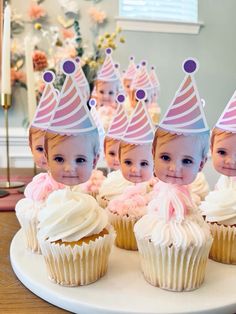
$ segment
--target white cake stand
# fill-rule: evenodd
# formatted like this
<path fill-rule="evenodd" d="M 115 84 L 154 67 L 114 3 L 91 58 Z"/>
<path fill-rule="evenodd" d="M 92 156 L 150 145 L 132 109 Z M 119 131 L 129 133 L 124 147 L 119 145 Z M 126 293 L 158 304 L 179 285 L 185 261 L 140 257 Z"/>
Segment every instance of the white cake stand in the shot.
<path fill-rule="evenodd" d="M 199 289 L 191 292 L 170 292 L 152 286 L 145 281 L 139 267 L 138 253 L 119 249 L 114 247 L 110 258 L 109 267 L 107 274 L 95 283 L 87 286 L 77 287 L 63 287 L 51 282 L 48 278 L 43 258 L 41 255 L 33 254 L 27 251 L 24 247 L 23 231 L 19 230 L 11 242 L 10 254 L 12 266 L 15 273 L 21 282 L 30 290 L 41 298 L 59 307 L 74 313 L 93 314 L 116 314 L 120 313 L 125 314 L 160 314 L 171 313 L 175 314 L 198 313 L 231 314 L 236 312 L 236 266 L 220 264 L 210 260 L 207 268 L 205 282 Z"/>

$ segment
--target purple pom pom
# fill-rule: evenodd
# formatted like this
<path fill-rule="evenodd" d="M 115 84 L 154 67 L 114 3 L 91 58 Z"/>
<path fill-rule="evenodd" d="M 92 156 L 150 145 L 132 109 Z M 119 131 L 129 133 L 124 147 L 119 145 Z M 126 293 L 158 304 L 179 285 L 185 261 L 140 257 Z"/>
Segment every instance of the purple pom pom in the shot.
<path fill-rule="evenodd" d="M 62 67 L 65 74 L 72 74 L 74 73 L 76 68 L 74 62 L 69 60 L 68 60 L 64 62 Z"/>
<path fill-rule="evenodd" d="M 146 66 L 146 64 L 147 64 L 145 60 L 144 61 L 143 60 L 141 64 L 143 65 L 141 66 Z"/>
<path fill-rule="evenodd" d="M 140 89 L 138 90 L 137 90 L 136 94 L 136 98 L 139 100 L 144 100 L 146 97 L 146 92 L 144 90 Z"/>
<path fill-rule="evenodd" d="M 48 71 L 43 74 L 43 79 L 45 83 L 49 83 L 53 82 L 55 78 L 55 74 L 51 71 Z"/>
<path fill-rule="evenodd" d="M 117 96 L 117 100 L 119 103 L 123 103 L 125 101 L 125 97 L 124 94 L 120 94 Z"/>
<path fill-rule="evenodd" d="M 185 73 L 190 73 L 188 74 L 196 72 L 198 68 L 198 64 L 197 64 L 196 60 L 192 59 L 188 59 L 184 61 L 183 66 L 183 71 L 184 69 Z"/>
<path fill-rule="evenodd" d="M 75 60 L 78 64 L 80 62 L 80 58 L 78 57 L 76 57 Z"/>
<path fill-rule="evenodd" d="M 107 48 L 106 50 L 106 54 L 111 54 L 112 53 L 112 49 L 111 48 Z"/>
<path fill-rule="evenodd" d="M 89 101 L 90 108 L 91 107 L 96 106 L 96 100 L 93 98 L 92 97 Z"/>

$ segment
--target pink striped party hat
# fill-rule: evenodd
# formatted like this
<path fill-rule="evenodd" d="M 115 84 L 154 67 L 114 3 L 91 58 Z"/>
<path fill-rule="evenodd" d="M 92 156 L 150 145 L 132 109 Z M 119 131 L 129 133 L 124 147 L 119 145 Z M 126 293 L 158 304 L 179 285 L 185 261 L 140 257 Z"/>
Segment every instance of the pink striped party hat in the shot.
<path fill-rule="evenodd" d="M 106 134 L 108 137 L 119 140 L 121 139 L 128 125 L 128 117 L 125 111 L 124 107 L 125 99 L 125 95 L 120 93 L 117 97 L 116 100 L 118 104 L 118 106 L 114 117 L 110 125 Z"/>
<path fill-rule="evenodd" d="M 63 135 L 75 135 L 91 131 L 96 129 L 96 125 L 92 117 L 88 108 L 85 100 L 81 93 L 81 92 L 75 79 L 75 74 L 77 71 L 77 65 L 75 61 L 71 59 L 67 59 L 62 62 L 62 71 L 66 76 L 60 95 L 58 102 L 51 119 L 50 124 L 47 130 L 48 132 L 57 133 Z"/>
<path fill-rule="evenodd" d="M 94 121 L 96 125 L 98 130 L 99 136 L 104 137 L 105 133 L 105 130 L 104 130 L 102 122 L 99 116 L 96 108 L 96 103 L 97 105 L 96 99 L 92 98 L 89 100 L 89 104 L 91 108 L 90 111 L 90 112 Z"/>
<path fill-rule="evenodd" d="M 128 79 L 133 80 L 134 76 L 135 77 L 137 70 L 134 60 L 134 57 L 132 56 L 131 55 L 128 67 L 123 76 L 123 79 Z"/>
<path fill-rule="evenodd" d="M 183 62 L 183 69 L 186 75 L 175 96 L 159 125 L 163 129 L 176 134 L 182 134 L 187 135 L 200 133 L 205 132 L 209 132 L 209 128 L 207 124 L 202 104 L 193 74 L 198 70 L 198 63 L 195 59 L 189 58 Z"/>
<path fill-rule="evenodd" d="M 133 144 L 137 144 L 138 145 L 143 144 L 147 144 L 152 143 L 154 136 L 154 130 L 153 125 L 145 104 L 144 101 L 146 97 L 146 93 L 144 90 L 140 89 L 141 90 L 137 90 L 136 95 L 138 102 L 130 119 L 126 130 L 122 138 L 123 141 Z"/>
<path fill-rule="evenodd" d="M 153 88 L 147 69 L 147 65 L 146 61 L 142 61 L 141 65 L 136 72 L 136 74 L 132 82 L 131 89 L 132 90 L 136 90 L 140 89 L 149 90 Z"/>
<path fill-rule="evenodd" d="M 111 54 L 112 54 L 112 50 L 111 48 L 107 48 L 105 52 L 106 54 L 106 56 L 103 64 L 101 68 L 98 72 L 97 79 L 99 80 L 108 82 L 113 81 L 119 80 L 119 76 L 115 67 Z"/>
<path fill-rule="evenodd" d="M 88 81 L 85 75 L 81 66 L 80 58 L 78 57 L 77 56 L 75 60 L 77 63 L 77 70 L 75 74 L 75 79 L 77 82 L 79 87 L 84 95 L 87 99 L 90 97 L 90 89 Z"/>
<path fill-rule="evenodd" d="M 227 104 L 223 112 L 215 125 L 216 127 L 229 132 L 236 133 L 236 90 L 233 95 Z"/>
<path fill-rule="evenodd" d="M 150 77 L 150 80 L 154 88 L 157 88 L 159 91 L 160 87 L 160 83 L 156 73 L 154 65 L 153 67 L 152 65 L 151 69 L 149 77 Z"/>
<path fill-rule="evenodd" d="M 43 80 L 45 84 L 45 86 L 34 116 L 33 120 L 31 124 L 32 127 L 36 127 L 43 130 L 46 130 L 48 126 L 54 109 L 57 103 L 58 99 L 58 94 L 56 89 L 54 88 L 53 83 L 55 79 L 55 74 L 51 71 L 47 71 L 43 73 Z"/>

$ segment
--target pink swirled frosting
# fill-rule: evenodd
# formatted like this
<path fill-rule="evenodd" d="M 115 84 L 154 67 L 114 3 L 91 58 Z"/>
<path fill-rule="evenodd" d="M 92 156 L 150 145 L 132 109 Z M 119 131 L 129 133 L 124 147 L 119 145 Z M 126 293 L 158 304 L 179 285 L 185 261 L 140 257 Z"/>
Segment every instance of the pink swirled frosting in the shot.
<path fill-rule="evenodd" d="M 143 216 L 146 212 L 147 208 L 147 205 L 150 200 L 149 194 L 146 193 L 146 185 L 142 183 L 139 184 L 127 187 L 125 191 L 122 194 L 115 198 L 110 201 L 109 204 L 107 208 L 110 212 L 118 214 L 122 216 L 126 216 L 138 218 Z"/>
<path fill-rule="evenodd" d="M 102 183 L 106 178 L 101 170 L 93 170 L 90 179 L 86 182 L 80 185 L 81 191 L 86 193 L 90 193 L 90 192 L 94 193 L 98 193 Z"/>
<path fill-rule="evenodd" d="M 25 197 L 31 199 L 35 201 L 44 201 L 52 191 L 62 189 L 66 187 L 62 184 L 57 182 L 53 179 L 49 173 L 41 173 L 37 175 L 33 177 L 33 179 L 26 187 L 24 193 Z"/>

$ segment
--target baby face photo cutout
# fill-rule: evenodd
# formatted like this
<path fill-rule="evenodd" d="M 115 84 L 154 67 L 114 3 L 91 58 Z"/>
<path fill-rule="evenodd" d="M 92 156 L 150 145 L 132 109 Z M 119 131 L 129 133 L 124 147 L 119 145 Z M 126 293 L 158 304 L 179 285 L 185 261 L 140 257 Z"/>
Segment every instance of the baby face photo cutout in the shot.
<path fill-rule="evenodd" d="M 40 101 L 33 119 L 30 126 L 29 131 L 29 142 L 34 161 L 37 167 L 42 169 L 47 170 L 47 160 L 45 155 L 44 144 L 44 140 L 45 132 L 47 128 L 53 111 L 57 103 L 58 99 L 58 95 L 56 90 L 54 89 L 53 82 L 55 79 L 55 74 L 50 71 L 46 71 L 43 75 L 43 79 L 45 86 Z"/>
<path fill-rule="evenodd" d="M 236 176 L 236 90 L 232 97 L 226 106 L 226 107 L 219 119 L 215 127 L 212 132 L 211 139 L 211 149 L 213 165 L 216 171 L 226 176 L 232 177 Z"/>
<path fill-rule="evenodd" d="M 124 178 L 131 182 L 135 183 L 139 183 L 147 181 L 151 179 L 153 175 L 153 167 L 152 146 L 152 142 L 154 134 L 152 123 L 147 110 L 146 106 L 144 102 L 146 95 L 145 90 L 138 90 L 136 94 L 138 101 L 137 105 L 130 120 L 126 130 L 122 138 L 122 141 L 120 145 L 120 161 L 122 174 Z"/>
<path fill-rule="evenodd" d="M 197 62 L 193 59 L 188 59 L 183 64 L 183 68 L 186 74 L 186 76 L 175 96 L 175 97 L 162 120 L 156 131 L 153 143 L 154 166 L 156 175 L 162 182 L 182 185 L 190 184 L 194 181 L 199 171 L 201 171 L 206 161 L 209 145 L 209 129 L 206 122 L 202 104 L 193 76 L 197 69 Z"/>
<path fill-rule="evenodd" d="M 66 77 L 60 96 L 58 103 L 55 109 L 45 136 L 45 148 L 47 155 L 49 169 L 54 180 L 60 183 L 71 186 L 86 182 L 90 177 L 93 169 L 96 165 L 99 155 L 99 140 L 98 131 L 87 106 L 86 102 L 82 96 L 74 76 L 77 70 L 77 66 L 75 62 L 69 59 L 62 62 L 62 70 Z"/>

